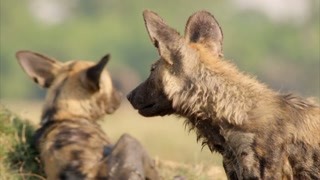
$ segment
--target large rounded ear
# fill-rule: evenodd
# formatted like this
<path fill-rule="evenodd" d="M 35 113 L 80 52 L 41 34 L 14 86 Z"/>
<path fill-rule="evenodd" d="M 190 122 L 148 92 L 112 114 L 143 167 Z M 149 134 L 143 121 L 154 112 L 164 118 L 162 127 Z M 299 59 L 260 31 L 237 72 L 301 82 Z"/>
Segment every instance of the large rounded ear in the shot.
<path fill-rule="evenodd" d="M 61 63 L 51 58 L 45 56 L 38 53 L 22 50 L 24 51 L 19 51 L 16 53 L 16 57 L 20 65 L 29 77 L 35 82 L 39 85 L 44 88 L 49 88 L 52 83 L 58 71 L 61 66 Z"/>
<path fill-rule="evenodd" d="M 210 51 L 211 51 L 218 56 L 222 56 L 223 54 L 222 50 L 223 34 L 221 29 L 217 21 L 214 17 L 213 15 L 206 11 L 199 11 L 190 16 L 187 22 L 185 30 L 185 39 L 190 43 L 199 43 L 210 49 Z"/>
<path fill-rule="evenodd" d="M 157 48 L 160 55 L 165 60 L 170 64 L 173 64 L 173 60 L 171 58 L 172 52 L 175 52 L 179 50 L 179 48 L 182 44 L 181 39 L 182 39 L 178 32 L 174 29 L 168 26 L 162 19 L 162 18 L 155 13 L 149 10 L 145 10 L 143 13 L 143 16 L 145 23 L 146 28 L 148 32 L 150 38 L 156 48 Z"/>
<path fill-rule="evenodd" d="M 85 75 L 83 80 L 82 81 L 85 87 L 94 92 L 99 90 L 100 88 L 100 80 L 101 74 L 103 71 L 105 66 L 108 62 L 110 58 L 110 57 L 109 53 L 102 58 L 101 59 L 97 64 L 89 68 L 85 71 Z"/>

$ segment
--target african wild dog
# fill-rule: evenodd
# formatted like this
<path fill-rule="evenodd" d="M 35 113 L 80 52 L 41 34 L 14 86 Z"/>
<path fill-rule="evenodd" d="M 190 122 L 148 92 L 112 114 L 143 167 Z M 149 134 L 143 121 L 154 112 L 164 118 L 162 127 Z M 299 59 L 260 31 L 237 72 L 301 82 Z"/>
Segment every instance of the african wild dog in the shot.
<path fill-rule="evenodd" d="M 41 159 L 43 162 L 46 175 L 49 180 L 62 179 L 143 179 L 148 178 L 157 179 L 158 177 L 153 162 L 137 140 L 128 135 L 123 135 L 115 146 L 112 145 L 110 140 L 97 124 L 97 120 L 107 114 L 113 113 L 119 106 L 121 101 L 121 96 L 119 92 L 113 88 L 111 79 L 105 67 L 109 59 L 109 55 L 104 56 L 98 63 L 86 61 L 69 61 L 64 63 L 34 52 L 28 51 L 18 51 L 16 56 L 21 66 L 29 77 L 42 87 L 47 88 L 47 94 L 41 120 L 41 127 L 36 131 L 35 138 L 35 145 L 39 150 Z"/>
<path fill-rule="evenodd" d="M 201 11 L 194 14 L 188 19 L 183 37 L 174 29 L 168 26 L 156 13 L 146 10 L 143 14 L 147 30 L 152 41 L 160 55 L 160 59 L 152 65 L 150 76 L 127 96 L 134 108 L 138 110 L 140 114 L 147 117 L 151 116 L 175 114 L 187 118 L 186 123 L 195 131 L 199 139 L 213 151 L 219 152 L 223 157 L 223 164 L 229 179 L 320 179 L 320 110 L 317 104 L 293 95 L 282 95 L 272 90 L 252 77 L 241 72 L 231 63 L 223 58 L 222 46 L 223 36 L 220 26 L 213 16 L 209 12 Z"/>

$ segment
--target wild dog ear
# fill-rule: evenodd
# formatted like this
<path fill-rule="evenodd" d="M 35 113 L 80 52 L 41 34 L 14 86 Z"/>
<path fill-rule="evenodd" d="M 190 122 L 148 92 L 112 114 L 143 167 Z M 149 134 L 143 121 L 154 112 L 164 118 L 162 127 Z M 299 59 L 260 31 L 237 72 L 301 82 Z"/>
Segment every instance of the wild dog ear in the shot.
<path fill-rule="evenodd" d="M 221 29 L 217 21 L 214 17 L 213 15 L 206 11 L 199 11 L 190 16 L 187 22 L 185 30 L 185 39 L 190 43 L 198 43 L 202 44 L 208 48 L 214 53 L 218 56 L 223 56 L 222 47 L 223 38 L 223 34 Z"/>
<path fill-rule="evenodd" d="M 101 59 L 97 64 L 87 69 L 85 73 L 85 78 L 83 82 L 85 86 L 86 87 L 90 90 L 95 91 L 99 90 L 100 86 L 100 80 L 101 74 L 103 71 L 105 66 L 108 62 L 110 58 L 110 55 L 108 54 L 101 58 Z"/>
<path fill-rule="evenodd" d="M 16 53 L 16 57 L 20 65 L 29 77 L 33 79 L 33 81 L 40 85 L 41 87 L 46 88 L 50 87 L 50 86 L 55 78 L 55 76 L 58 70 L 61 66 L 60 62 L 57 61 L 53 59 L 37 53 L 29 51 L 23 50 L 24 51 L 19 51 Z"/>
<path fill-rule="evenodd" d="M 179 33 L 174 29 L 170 27 L 155 13 L 149 10 L 145 10 L 143 13 L 145 24 L 147 30 L 150 38 L 156 48 L 157 48 L 160 55 L 166 61 L 170 64 L 172 65 L 174 59 L 172 59 L 171 52 L 176 52 L 181 44 L 180 42 L 182 38 L 181 38 Z"/>

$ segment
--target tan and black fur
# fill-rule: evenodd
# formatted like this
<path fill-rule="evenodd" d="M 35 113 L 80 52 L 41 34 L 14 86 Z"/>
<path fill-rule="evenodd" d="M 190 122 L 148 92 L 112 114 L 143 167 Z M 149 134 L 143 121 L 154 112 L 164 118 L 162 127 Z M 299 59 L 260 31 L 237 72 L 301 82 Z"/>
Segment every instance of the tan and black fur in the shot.
<path fill-rule="evenodd" d="M 168 26 L 156 13 L 146 10 L 143 14 L 147 30 L 152 41 L 161 56 L 159 60 L 152 65 L 150 76 L 127 96 L 133 106 L 142 116 L 151 116 L 175 114 L 187 118 L 186 123 L 196 131 L 199 140 L 211 150 L 222 154 L 224 167 L 229 179 L 320 179 L 320 106 L 312 102 L 293 95 L 285 95 L 277 93 L 247 74 L 241 72 L 231 63 L 223 58 L 222 46 L 223 38 L 222 31 L 217 21 L 209 12 L 200 11 L 192 15 L 187 22 L 184 36 L 180 35 L 176 30 Z"/>
<path fill-rule="evenodd" d="M 87 61 L 70 61 L 63 63 L 59 61 L 37 53 L 29 51 L 18 51 L 16 56 L 21 66 L 29 77 L 42 87 L 47 88 L 47 94 L 41 118 L 41 127 L 36 131 L 35 138 L 35 143 L 40 153 L 41 159 L 44 165 L 45 172 L 49 180 L 64 179 L 120 179 L 117 177 L 126 177 L 123 179 L 129 179 L 136 176 L 140 179 L 144 179 L 150 175 L 157 175 L 152 163 L 147 154 L 138 141 L 128 135 L 124 135 L 114 147 L 111 141 L 101 129 L 97 123 L 104 115 L 112 113 L 119 107 L 121 100 L 121 93 L 114 88 L 109 74 L 105 67 L 109 59 L 109 55 L 104 56 L 98 63 Z M 118 160 L 124 162 L 122 166 L 112 163 L 113 156 L 117 156 Z M 152 173 L 146 174 L 144 168 L 139 163 L 149 165 L 148 169 L 154 169 Z M 137 157 L 134 163 L 127 159 L 131 157 Z M 120 174 L 115 172 L 122 170 Z M 123 169 L 129 165 L 130 168 Z"/>

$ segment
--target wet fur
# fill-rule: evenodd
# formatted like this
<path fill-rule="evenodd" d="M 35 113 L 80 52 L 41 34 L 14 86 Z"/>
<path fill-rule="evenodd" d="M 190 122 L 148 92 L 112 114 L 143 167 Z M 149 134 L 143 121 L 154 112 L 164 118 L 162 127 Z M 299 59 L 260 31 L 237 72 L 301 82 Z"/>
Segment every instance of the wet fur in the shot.
<path fill-rule="evenodd" d="M 272 90 L 252 77 L 240 71 L 231 63 L 223 58 L 222 47 L 223 34 L 220 27 L 213 16 L 208 12 L 200 11 L 191 16 L 187 23 L 184 37 L 180 36 L 175 30 L 170 27 L 156 14 L 147 10 L 144 13 L 145 22 L 150 37 L 158 50 L 161 57 L 153 66 L 149 77 L 127 96 L 134 108 L 138 109 L 141 115 L 150 116 L 175 114 L 187 118 L 186 123 L 191 129 L 196 131 L 197 139 L 201 141 L 203 145 L 208 145 L 211 151 L 219 152 L 223 157 L 223 162 L 225 170 L 229 179 L 320 179 L 320 110 L 319 105 L 291 94 L 283 95 Z"/>

